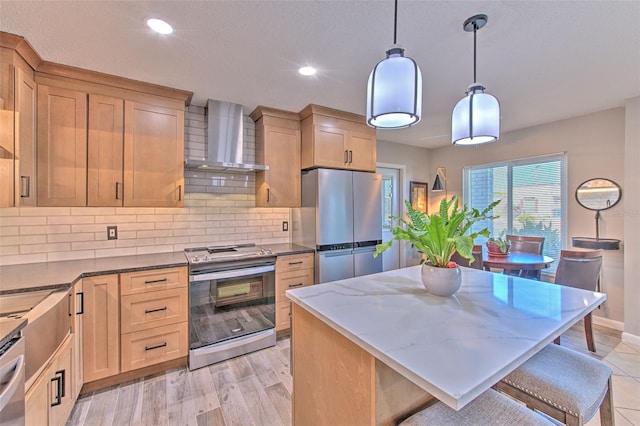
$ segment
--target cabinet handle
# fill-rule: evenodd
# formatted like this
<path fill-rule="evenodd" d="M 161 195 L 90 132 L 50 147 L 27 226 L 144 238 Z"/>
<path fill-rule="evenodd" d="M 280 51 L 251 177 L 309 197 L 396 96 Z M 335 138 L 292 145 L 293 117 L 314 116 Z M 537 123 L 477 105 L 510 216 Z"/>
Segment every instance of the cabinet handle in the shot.
<path fill-rule="evenodd" d="M 348 163 L 348 150 L 345 150 L 344 153 L 344 163 Z"/>
<path fill-rule="evenodd" d="M 166 342 L 163 343 L 158 345 L 153 346 L 145 347 L 145 351 L 153 350 L 156 349 L 168 346 Z"/>
<path fill-rule="evenodd" d="M 145 282 L 146 286 L 148 284 L 153 284 L 167 282 L 167 278 L 162 278 L 164 279 L 150 280 L 146 280 Z"/>
<path fill-rule="evenodd" d="M 29 198 L 30 196 L 30 176 L 20 176 L 21 183 L 20 194 L 20 198 Z"/>
<path fill-rule="evenodd" d="M 290 262 L 287 264 L 292 265 L 303 264 L 303 261 L 298 261 L 294 262 Z"/>
<path fill-rule="evenodd" d="M 71 291 L 68 295 L 68 316 L 70 317 L 72 316 L 71 307 L 72 304 L 71 301 L 72 296 Z"/>
<path fill-rule="evenodd" d="M 80 292 L 76 294 L 76 296 L 80 296 L 79 299 L 80 300 L 79 304 L 80 308 L 78 312 L 76 312 L 76 315 L 80 315 L 84 313 L 84 293 L 82 292 Z"/>
<path fill-rule="evenodd" d="M 61 397 L 65 397 L 65 388 L 66 388 L 65 384 L 66 380 L 65 381 L 66 375 L 66 369 L 64 370 L 60 370 L 55 373 L 56 375 L 60 375 L 61 379 L 60 384 L 60 389 L 61 389 L 60 393 L 59 393 Z"/>
<path fill-rule="evenodd" d="M 352 163 L 352 150 L 349 150 L 349 163 Z"/>
<path fill-rule="evenodd" d="M 182 201 L 182 185 L 179 185 L 178 190 L 179 192 L 178 201 Z"/>
<path fill-rule="evenodd" d="M 55 400 L 54 402 L 50 404 L 52 408 L 53 407 L 60 405 L 61 405 L 62 401 L 61 400 L 61 385 L 60 387 L 61 382 L 61 378 L 59 377 L 54 377 L 50 380 L 52 384 L 53 383 L 56 382 L 56 388 Z"/>
<path fill-rule="evenodd" d="M 267 188 L 267 202 L 270 202 L 270 188 Z"/>
<path fill-rule="evenodd" d="M 167 309 L 166 305 L 165 307 L 154 309 L 149 310 L 145 310 L 145 314 L 156 312 L 168 310 Z"/>
<path fill-rule="evenodd" d="M 119 187 L 120 183 L 118 182 L 116 182 L 115 185 L 115 199 L 118 200 L 119 198 Z"/>
<path fill-rule="evenodd" d="M 302 283 L 296 283 L 298 284 L 293 284 L 289 285 L 289 288 L 299 287 L 305 285 Z"/>

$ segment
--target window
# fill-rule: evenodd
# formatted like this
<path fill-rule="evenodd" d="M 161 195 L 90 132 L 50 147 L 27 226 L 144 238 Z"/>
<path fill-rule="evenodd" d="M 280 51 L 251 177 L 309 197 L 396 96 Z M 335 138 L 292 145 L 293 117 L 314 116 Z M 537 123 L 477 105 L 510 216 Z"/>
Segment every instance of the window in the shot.
<path fill-rule="evenodd" d="M 501 198 L 502 202 L 494 209 L 493 215 L 500 218 L 476 223 L 472 229 L 479 230 L 486 226 L 492 235 L 509 234 L 545 237 L 544 254 L 557 260 L 566 240 L 566 156 L 562 154 L 483 165 L 464 167 L 464 200 L 470 207 L 482 210 L 493 201 Z M 475 244 L 484 244 L 487 240 L 480 236 Z M 556 261 L 548 271 L 555 271 Z"/>

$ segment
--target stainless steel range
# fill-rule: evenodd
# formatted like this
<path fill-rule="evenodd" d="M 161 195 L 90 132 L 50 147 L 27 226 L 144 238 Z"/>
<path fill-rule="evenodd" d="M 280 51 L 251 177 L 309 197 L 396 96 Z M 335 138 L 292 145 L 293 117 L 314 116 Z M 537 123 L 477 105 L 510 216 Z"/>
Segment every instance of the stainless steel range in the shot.
<path fill-rule="evenodd" d="M 269 248 L 256 247 L 253 243 L 244 245 L 220 246 L 186 249 L 185 253 L 189 264 L 189 346 L 189 369 L 191 370 L 250 352 L 274 345 L 276 341 L 275 326 L 275 257 Z"/>

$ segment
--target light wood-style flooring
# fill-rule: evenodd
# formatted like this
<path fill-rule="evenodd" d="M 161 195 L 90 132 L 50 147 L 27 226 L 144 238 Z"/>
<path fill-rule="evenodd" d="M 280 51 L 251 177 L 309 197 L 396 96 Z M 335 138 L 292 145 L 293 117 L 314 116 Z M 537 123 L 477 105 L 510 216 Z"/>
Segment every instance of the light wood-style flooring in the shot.
<path fill-rule="evenodd" d="M 209 425 L 222 426 L 241 425 L 274 426 L 291 424 L 291 401 L 292 379 L 289 373 L 289 338 L 279 339 L 276 346 L 242 356 L 190 372 L 185 368 L 171 370 L 166 373 L 130 382 L 84 395 L 78 400 L 67 425 Z M 604 327 L 594 326 L 597 353 L 593 356 L 604 358 L 621 342 L 621 333 Z M 586 347 L 582 321 L 562 335 L 560 344 L 584 353 L 589 353 Z"/>

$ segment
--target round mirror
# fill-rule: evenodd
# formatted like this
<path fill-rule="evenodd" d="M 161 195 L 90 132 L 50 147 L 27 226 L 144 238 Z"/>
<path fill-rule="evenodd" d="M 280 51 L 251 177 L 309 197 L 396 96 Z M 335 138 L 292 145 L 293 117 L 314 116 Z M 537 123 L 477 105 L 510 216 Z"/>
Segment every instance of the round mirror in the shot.
<path fill-rule="evenodd" d="M 577 202 L 586 209 L 598 211 L 608 209 L 616 205 L 619 201 L 621 197 L 621 188 L 616 182 L 603 178 L 597 178 L 588 180 L 579 185 L 575 194 Z"/>

